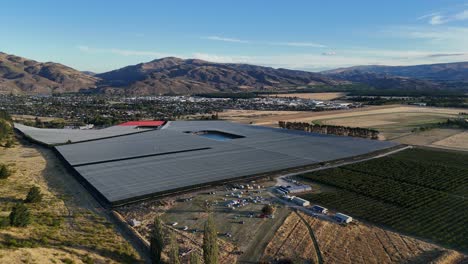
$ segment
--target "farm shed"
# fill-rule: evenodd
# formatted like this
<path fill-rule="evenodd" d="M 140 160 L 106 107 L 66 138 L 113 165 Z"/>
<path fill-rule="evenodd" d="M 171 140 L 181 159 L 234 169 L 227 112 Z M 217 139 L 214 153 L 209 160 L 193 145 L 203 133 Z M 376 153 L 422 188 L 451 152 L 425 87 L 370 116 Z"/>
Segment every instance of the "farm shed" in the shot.
<path fill-rule="evenodd" d="M 295 203 L 301 206 L 309 206 L 310 204 L 310 202 L 304 199 L 297 197 L 295 197 L 291 200 Z"/>
<path fill-rule="evenodd" d="M 286 188 L 288 191 L 288 193 L 298 193 L 310 191 L 312 190 L 311 186 L 307 185 L 298 185 L 294 186 L 289 186 Z"/>
<path fill-rule="evenodd" d="M 350 216 L 340 213 L 336 213 L 335 216 L 335 220 L 336 218 L 337 222 L 342 223 L 348 223 L 352 222 L 353 218 Z"/>
<path fill-rule="evenodd" d="M 317 205 L 315 205 L 311 207 L 311 209 L 312 211 L 317 213 L 326 214 L 328 211 L 328 209 L 324 207 Z"/>

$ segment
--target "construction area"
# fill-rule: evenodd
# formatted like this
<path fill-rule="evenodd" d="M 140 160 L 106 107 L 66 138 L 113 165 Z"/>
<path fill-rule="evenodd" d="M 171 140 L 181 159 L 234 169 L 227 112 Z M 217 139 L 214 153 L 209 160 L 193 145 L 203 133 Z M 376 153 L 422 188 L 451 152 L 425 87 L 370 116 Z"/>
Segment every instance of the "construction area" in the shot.
<path fill-rule="evenodd" d="M 164 228 L 176 232 L 180 248 L 180 254 L 183 263 L 187 263 L 191 253 L 202 252 L 203 226 L 209 213 L 214 216 L 218 234 L 220 249 L 220 263 L 289 263 L 288 261 L 299 263 L 448 263 L 464 263 L 468 258 L 461 253 L 375 226 L 353 219 L 347 223 L 340 222 L 336 216 L 344 215 L 313 204 L 301 204 L 290 202 L 276 191 L 279 187 L 276 179 L 263 179 L 263 180 L 239 182 L 198 191 L 130 204 L 115 209 L 145 240 L 149 239 L 154 217 L 159 216 L 164 222 Z M 323 191 L 315 183 L 309 190 L 297 194 L 312 194 Z M 267 205 L 274 207 L 272 215 L 265 215 L 262 209 Z"/>

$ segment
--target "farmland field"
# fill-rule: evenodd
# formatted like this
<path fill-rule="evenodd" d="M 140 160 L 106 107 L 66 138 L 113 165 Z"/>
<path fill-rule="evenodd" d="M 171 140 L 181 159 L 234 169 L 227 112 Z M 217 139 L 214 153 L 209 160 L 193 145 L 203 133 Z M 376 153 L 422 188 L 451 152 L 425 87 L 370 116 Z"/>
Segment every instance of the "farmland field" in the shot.
<path fill-rule="evenodd" d="M 303 178 L 329 186 L 333 187 L 337 190 L 315 194 L 307 194 L 302 197 L 347 213 L 352 216 L 389 227 L 398 231 L 431 240 L 439 244 L 466 251 L 468 250 L 468 219 L 466 215 L 468 188 L 468 154 L 461 152 L 451 152 L 420 149 L 411 149 L 390 156 L 336 168 L 305 174 Z"/>
<path fill-rule="evenodd" d="M 466 142 L 466 133 L 451 137 L 463 131 L 452 129 L 433 129 L 426 131 L 413 132 L 414 129 L 443 122 L 450 118 L 458 117 L 459 113 L 465 109 L 449 108 L 421 107 L 402 105 L 385 105 L 383 106 L 369 106 L 361 108 L 316 112 L 302 111 L 266 111 L 244 110 L 230 110 L 219 113 L 219 117 L 224 120 L 248 124 L 277 127 L 278 121 L 301 122 L 343 126 L 357 127 L 375 129 L 381 132 L 379 138 L 398 142 L 398 143 L 445 148 L 449 148 L 461 150 L 468 150 L 468 146 Z"/>
<path fill-rule="evenodd" d="M 274 97 L 293 98 L 309 99 L 320 100 L 332 100 L 345 96 L 345 93 L 337 92 L 327 92 L 323 93 L 296 93 L 276 94 L 270 94 L 266 96 L 270 97 Z"/>
<path fill-rule="evenodd" d="M 262 260 L 266 262 L 281 259 L 299 260 L 298 263 L 322 263 L 318 260 L 322 259 L 323 263 L 374 263 L 378 264 L 387 263 L 441 263 L 450 264 L 467 262 L 468 257 L 456 251 L 448 250 L 426 242 L 361 222 L 345 226 L 341 226 L 333 222 L 327 221 L 312 217 L 303 213 L 291 213 L 280 228 L 276 232 L 274 237 L 270 242 L 265 250 Z M 317 241 L 317 247 L 315 247 L 305 225 L 310 227 Z M 320 252 L 320 258 L 317 256 L 317 248 Z"/>
<path fill-rule="evenodd" d="M 464 130 L 464 132 L 459 133 L 439 141 L 433 143 L 434 146 L 441 147 L 445 147 L 459 149 L 464 149 L 462 150 L 468 149 L 468 132 Z"/>

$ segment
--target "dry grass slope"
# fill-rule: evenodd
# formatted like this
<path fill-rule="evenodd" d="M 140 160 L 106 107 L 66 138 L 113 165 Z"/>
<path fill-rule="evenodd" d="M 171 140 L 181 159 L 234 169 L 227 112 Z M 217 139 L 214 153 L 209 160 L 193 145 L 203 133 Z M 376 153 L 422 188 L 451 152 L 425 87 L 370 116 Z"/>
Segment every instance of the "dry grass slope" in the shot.
<path fill-rule="evenodd" d="M 138 263 L 139 259 L 135 251 L 116 231 L 113 226 L 106 219 L 99 206 L 83 187 L 72 178 L 50 150 L 34 147 L 23 142 L 13 148 L 7 149 L 0 149 L 0 163 L 14 164 L 15 172 L 8 179 L 0 181 L 0 216 L 7 216 L 14 204 L 25 198 L 28 189 L 32 186 L 38 186 L 44 195 L 43 201 L 38 204 L 28 204 L 33 216 L 33 223 L 25 228 L 16 228 L 10 227 L 0 230 L 0 263 L 59 263 L 67 259 L 79 263 L 88 260 L 93 260 L 97 263 Z"/>

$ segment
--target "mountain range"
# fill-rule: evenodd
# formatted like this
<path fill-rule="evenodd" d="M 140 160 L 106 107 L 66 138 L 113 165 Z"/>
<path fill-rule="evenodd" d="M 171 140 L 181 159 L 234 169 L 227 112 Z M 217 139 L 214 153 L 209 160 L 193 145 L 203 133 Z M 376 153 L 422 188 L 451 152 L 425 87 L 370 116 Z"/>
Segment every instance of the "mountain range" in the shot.
<path fill-rule="evenodd" d="M 424 90 L 446 89 L 444 82 L 468 82 L 468 62 L 427 65 L 407 66 L 358 66 L 347 68 L 342 68 L 318 73 L 296 70 L 280 69 L 246 64 L 224 63 L 217 63 L 194 59 L 184 59 L 169 57 L 129 66 L 103 73 L 82 72 L 58 63 L 48 62 L 44 63 L 0 52 L 0 93 L 31 94 L 45 94 L 71 92 L 84 92 L 138 95 L 182 94 L 192 94 L 226 92 L 270 91 L 294 89 L 307 87 L 311 89 L 318 86 L 337 86 L 351 84 L 362 84 L 379 89 Z"/>
<path fill-rule="evenodd" d="M 338 76 L 344 74 L 348 74 L 351 72 L 366 72 L 380 74 L 384 74 L 403 77 L 437 81 L 459 81 L 468 82 L 468 62 L 455 62 L 453 63 L 429 64 L 424 65 L 404 66 L 383 66 L 379 65 L 357 66 L 346 68 L 342 68 L 321 72 L 325 74 Z"/>
<path fill-rule="evenodd" d="M 288 88 L 300 86 L 329 85 L 337 85 L 349 83 L 344 80 L 335 80 L 322 74 L 309 72 L 274 68 L 243 64 L 214 63 L 195 59 L 183 59 L 172 57 L 168 57 L 144 63 L 125 67 L 117 70 L 95 75 L 102 80 L 97 84 L 107 91 L 119 92 L 124 91 L 131 94 L 165 94 L 169 93 L 182 94 L 249 91 L 258 90 L 271 90 Z"/>
<path fill-rule="evenodd" d="M 9 93 L 44 94 L 70 92 L 78 92 L 84 89 L 91 89 L 96 88 L 97 78 L 85 74 L 74 69 L 61 64 L 50 62 L 43 63 L 12 55 L 0 52 L 0 93 Z"/>

